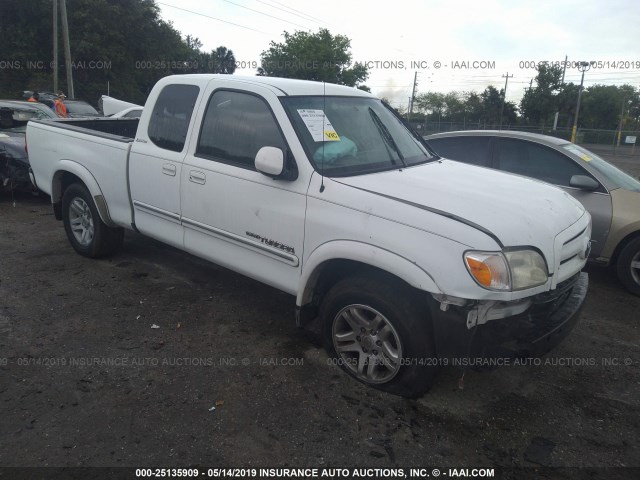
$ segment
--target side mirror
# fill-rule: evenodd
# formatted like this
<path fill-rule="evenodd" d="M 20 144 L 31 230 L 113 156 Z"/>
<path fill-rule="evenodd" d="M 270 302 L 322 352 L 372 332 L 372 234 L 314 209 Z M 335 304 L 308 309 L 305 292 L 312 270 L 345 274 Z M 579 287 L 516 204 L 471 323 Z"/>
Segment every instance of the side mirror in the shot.
<path fill-rule="evenodd" d="M 284 151 L 279 148 L 269 146 L 265 146 L 260 149 L 256 155 L 255 160 L 255 166 L 256 170 L 265 175 L 277 180 L 295 180 L 298 175 L 297 168 L 294 161 L 287 161 Z"/>
<path fill-rule="evenodd" d="M 284 169 L 284 152 L 280 149 L 275 147 L 265 146 L 260 149 L 256 155 L 255 160 L 255 166 L 256 170 L 270 177 L 277 177 L 283 173 Z"/>
<path fill-rule="evenodd" d="M 570 180 L 570 186 L 576 188 L 587 191 L 595 191 L 600 187 L 599 183 L 592 178 L 588 176 L 584 175 L 573 175 Z"/>

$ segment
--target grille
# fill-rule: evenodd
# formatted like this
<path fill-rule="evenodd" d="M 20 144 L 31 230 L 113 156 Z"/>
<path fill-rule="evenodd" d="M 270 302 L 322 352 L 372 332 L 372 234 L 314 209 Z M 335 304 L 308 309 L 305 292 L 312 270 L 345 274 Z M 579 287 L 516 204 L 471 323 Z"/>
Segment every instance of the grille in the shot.
<path fill-rule="evenodd" d="M 559 283 L 556 288 L 561 284 L 581 270 L 585 262 L 584 255 L 587 242 L 590 238 L 591 232 L 589 217 L 578 222 L 574 225 L 560 234 L 556 240 L 556 263 L 555 281 Z"/>

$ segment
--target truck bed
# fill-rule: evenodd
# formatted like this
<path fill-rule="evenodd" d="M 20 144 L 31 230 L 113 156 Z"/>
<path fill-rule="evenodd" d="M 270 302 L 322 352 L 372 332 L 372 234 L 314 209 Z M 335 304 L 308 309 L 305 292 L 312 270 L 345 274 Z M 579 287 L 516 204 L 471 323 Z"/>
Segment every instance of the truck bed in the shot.
<path fill-rule="evenodd" d="M 56 119 L 31 121 L 28 127 L 27 141 L 33 174 L 38 188 L 51 196 L 54 204 L 60 201 L 60 191 L 63 180 L 60 172 L 74 175 L 86 185 L 94 197 L 99 196 L 104 199 L 105 205 L 103 221 L 111 226 L 115 225 L 130 228 L 132 221 L 132 212 L 128 189 L 128 168 L 129 152 L 135 138 L 139 120 L 135 119 L 87 118 L 89 119 Z"/>
<path fill-rule="evenodd" d="M 121 119 L 103 118 L 93 118 L 79 119 L 58 119 L 36 120 L 36 122 L 41 123 L 52 124 L 59 128 L 61 128 L 119 141 L 132 142 L 135 137 L 139 121 L 139 118 L 125 118 Z"/>

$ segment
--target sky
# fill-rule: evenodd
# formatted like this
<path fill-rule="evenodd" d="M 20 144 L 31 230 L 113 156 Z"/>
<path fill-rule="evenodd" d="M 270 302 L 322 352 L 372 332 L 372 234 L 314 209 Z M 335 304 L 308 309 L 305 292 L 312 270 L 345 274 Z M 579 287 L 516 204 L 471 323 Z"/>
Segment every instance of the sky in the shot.
<path fill-rule="evenodd" d="M 596 84 L 629 84 L 640 88 L 640 4 L 637 0 L 586 1 L 568 0 L 474 0 L 408 0 L 385 2 L 350 0 L 297 1 L 289 0 L 156 0 L 163 17 L 185 36 L 189 34 L 200 39 L 206 51 L 223 45 L 233 51 L 237 62 L 236 74 L 254 75 L 262 52 L 268 49 L 271 41 L 282 42 L 284 30 L 291 33 L 297 30 L 315 32 L 320 28 L 328 28 L 332 34 L 346 35 L 350 40 L 353 60 L 368 62 L 371 74 L 365 83 L 375 95 L 389 99 L 396 106 L 406 106 L 411 95 L 414 76 L 417 71 L 417 92 L 482 91 L 488 84 L 502 89 L 509 74 L 506 99 L 518 103 L 536 72 L 536 62 L 562 62 L 568 57 L 565 81 L 579 83 L 581 75 L 572 62 L 584 61 L 597 62 L 585 74 L 585 86 Z"/>

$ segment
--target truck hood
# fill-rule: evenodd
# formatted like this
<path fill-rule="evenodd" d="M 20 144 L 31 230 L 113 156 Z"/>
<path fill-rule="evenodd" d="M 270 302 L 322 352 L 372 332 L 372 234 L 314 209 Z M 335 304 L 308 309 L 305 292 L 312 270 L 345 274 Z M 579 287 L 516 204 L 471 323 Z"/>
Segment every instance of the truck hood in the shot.
<path fill-rule="evenodd" d="M 410 168 L 352 177 L 334 179 L 341 183 L 395 201 L 443 215 L 465 223 L 483 231 L 505 246 L 539 245 L 542 236 L 551 241 L 561 232 L 576 222 L 585 212 L 583 206 L 563 190 L 539 181 L 486 168 L 473 166 L 449 160 L 442 160 Z"/>

